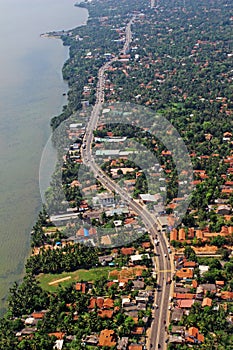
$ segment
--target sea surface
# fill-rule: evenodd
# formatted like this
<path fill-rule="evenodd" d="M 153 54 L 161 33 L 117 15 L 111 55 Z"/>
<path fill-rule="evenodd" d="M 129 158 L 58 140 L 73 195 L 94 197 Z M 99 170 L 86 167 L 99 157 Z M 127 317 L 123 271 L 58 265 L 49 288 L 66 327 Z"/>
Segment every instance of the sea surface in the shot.
<path fill-rule="evenodd" d="M 62 67 L 68 56 L 68 48 L 63 46 L 61 40 L 44 38 L 39 37 L 41 33 L 55 30 L 70 29 L 86 23 L 88 12 L 84 9 L 74 7 L 74 0 L 0 0 L 0 140 L 0 313 L 4 311 L 6 297 L 10 286 L 15 281 L 20 281 L 24 272 L 25 260 L 30 250 L 30 232 L 41 205 L 41 200 L 39 188 L 39 168 L 42 152 L 51 132 L 49 124 L 51 117 L 60 113 L 64 104 L 66 104 L 66 97 L 62 94 L 67 91 L 67 85 L 62 79 Z"/>

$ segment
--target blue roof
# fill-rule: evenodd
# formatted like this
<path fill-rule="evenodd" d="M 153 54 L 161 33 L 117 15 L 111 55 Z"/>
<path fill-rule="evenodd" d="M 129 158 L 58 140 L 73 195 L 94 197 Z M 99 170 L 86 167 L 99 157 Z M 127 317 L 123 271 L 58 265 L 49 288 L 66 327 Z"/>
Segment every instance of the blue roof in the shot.
<path fill-rule="evenodd" d="M 89 236 L 89 234 L 88 229 L 84 228 L 84 235 L 85 237 Z"/>

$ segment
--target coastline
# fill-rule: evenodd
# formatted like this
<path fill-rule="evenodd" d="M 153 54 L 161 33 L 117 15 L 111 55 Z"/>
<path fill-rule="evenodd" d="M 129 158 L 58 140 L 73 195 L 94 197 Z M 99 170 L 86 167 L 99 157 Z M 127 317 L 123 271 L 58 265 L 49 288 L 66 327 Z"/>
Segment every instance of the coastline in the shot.
<path fill-rule="evenodd" d="M 17 265 L 14 271 L 6 272 L 6 274 L 2 275 L 1 278 L 4 281 L 1 283 L 7 284 L 6 292 L 4 289 L 4 293 L 1 298 L 0 317 L 4 315 L 7 310 L 7 300 L 9 296 L 9 292 L 14 283 L 17 282 L 18 284 L 21 283 L 25 275 L 25 267 L 27 260 L 31 254 L 31 240 L 30 233 L 32 229 L 32 226 L 36 223 L 38 219 L 38 215 L 42 205 L 40 198 L 39 190 L 38 188 L 36 195 L 36 200 L 37 202 L 33 214 L 30 218 L 31 223 L 27 230 L 23 230 L 23 234 L 25 234 L 27 238 L 25 245 L 25 252 L 23 253 L 20 252 L 21 260 L 17 261 Z M 62 89 L 63 93 L 60 94 L 65 97 L 61 98 L 62 102 L 59 107 L 59 114 L 61 113 L 63 108 L 66 103 L 67 99 L 68 85 L 63 76 L 61 80 L 66 86 L 65 90 Z M 67 48 L 67 55 L 63 61 L 62 66 L 63 67 L 66 61 L 69 57 L 69 48 Z M 53 114 L 50 114 L 48 119 L 46 123 L 49 128 L 49 123 L 52 116 L 57 112 L 53 112 Z M 84 25 L 83 18 L 81 23 L 73 28 L 75 28 Z M 8 276 L 17 276 L 8 282 Z M 42 134 L 40 129 L 40 136 L 47 137 L 43 134 Z M 72 11 L 76 11 L 76 9 L 73 5 Z M 50 135 L 49 134 L 49 129 L 48 127 L 46 134 Z M 86 23 L 88 19 L 88 13 L 87 18 L 85 22 Z M 36 173 L 35 175 L 36 180 L 37 178 Z M 63 49 L 61 45 L 61 50 Z M 37 168 L 40 166 L 38 164 Z"/>

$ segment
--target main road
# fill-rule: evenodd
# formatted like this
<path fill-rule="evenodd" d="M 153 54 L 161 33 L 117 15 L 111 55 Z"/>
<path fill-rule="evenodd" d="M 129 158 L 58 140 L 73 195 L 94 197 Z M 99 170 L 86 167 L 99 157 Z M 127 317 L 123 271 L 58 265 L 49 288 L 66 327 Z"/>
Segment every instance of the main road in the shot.
<path fill-rule="evenodd" d="M 82 156 L 84 164 L 86 164 L 106 189 L 116 193 L 127 203 L 129 207 L 137 213 L 141 218 L 151 237 L 152 242 L 154 243 L 155 238 L 158 238 L 159 244 L 155 246 L 156 257 L 155 260 L 155 267 L 157 274 L 157 286 L 155 294 L 154 303 L 155 307 L 153 313 L 153 320 L 152 324 L 149 345 L 150 343 L 150 349 L 166 349 L 167 347 L 166 341 L 167 337 L 166 334 L 168 319 L 168 311 L 170 291 L 170 283 L 166 283 L 171 279 L 171 264 L 166 240 L 162 233 L 158 234 L 156 217 L 150 212 L 149 212 L 145 206 L 140 204 L 131 198 L 129 194 L 103 172 L 96 162 L 92 154 L 93 132 L 97 127 L 99 116 L 104 100 L 105 71 L 110 67 L 112 63 L 118 60 L 118 57 L 114 57 L 103 65 L 99 70 L 98 75 L 98 79 L 96 95 L 96 102 L 93 108 L 88 124 L 87 124 L 82 147 Z M 125 42 L 121 54 L 126 54 L 129 48 L 130 43 L 132 40 L 131 26 L 135 18 L 134 16 L 126 26 L 125 33 Z"/>

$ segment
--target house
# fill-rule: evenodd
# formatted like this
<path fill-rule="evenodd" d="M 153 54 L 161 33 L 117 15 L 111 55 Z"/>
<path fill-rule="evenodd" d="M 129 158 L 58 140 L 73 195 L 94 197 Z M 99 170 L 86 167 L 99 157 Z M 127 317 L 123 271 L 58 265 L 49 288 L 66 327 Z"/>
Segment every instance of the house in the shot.
<path fill-rule="evenodd" d="M 103 264 L 107 263 L 112 262 L 113 258 L 113 256 L 111 255 L 104 255 L 106 256 L 101 256 L 98 258 L 99 262 L 99 263 Z"/>
<path fill-rule="evenodd" d="M 216 293 L 217 291 L 216 286 L 217 285 L 208 283 L 206 284 L 200 284 L 200 286 L 199 287 L 203 289 L 204 294 L 206 294 L 208 292 L 212 293 Z"/>
<path fill-rule="evenodd" d="M 187 342 L 196 343 L 200 343 L 204 342 L 204 336 L 200 333 L 199 332 L 198 328 L 194 327 L 190 327 L 188 330 L 188 337 L 186 339 Z"/>
<path fill-rule="evenodd" d="M 178 299 L 195 299 L 196 295 L 192 293 L 174 293 L 173 296 L 173 298 Z"/>
<path fill-rule="evenodd" d="M 185 327 L 183 326 L 172 326 L 171 333 L 174 334 L 183 334 L 184 336 L 185 331 Z"/>
<path fill-rule="evenodd" d="M 139 344 L 131 344 L 128 348 L 128 350 L 143 350 L 143 346 Z"/>
<path fill-rule="evenodd" d="M 131 304 L 131 299 L 128 297 L 123 297 L 122 300 L 122 307 L 126 307 L 131 306 L 132 302 Z"/>
<path fill-rule="evenodd" d="M 128 337 L 123 337 L 118 340 L 117 350 L 126 350 L 128 345 L 129 339 Z"/>
<path fill-rule="evenodd" d="M 134 280 L 133 283 L 133 289 L 136 290 L 144 289 L 145 284 L 144 281 L 136 280 Z"/>
<path fill-rule="evenodd" d="M 194 303 L 194 300 L 192 299 L 177 299 L 176 301 L 179 308 L 184 309 L 190 309 Z"/>
<path fill-rule="evenodd" d="M 233 292 L 227 291 L 221 291 L 221 299 L 226 300 L 233 300 Z"/>
<path fill-rule="evenodd" d="M 112 347 L 116 346 L 117 342 L 117 338 L 115 333 L 114 330 L 110 330 L 107 329 L 103 330 L 102 330 L 99 337 L 99 341 L 98 345 L 100 346 L 107 347 Z"/>
<path fill-rule="evenodd" d="M 178 308 L 174 308 L 174 310 L 172 312 L 171 317 L 171 321 L 176 322 L 182 321 L 181 320 L 183 316 L 184 312 L 182 309 Z"/>
<path fill-rule="evenodd" d="M 86 337 L 82 339 L 83 343 L 86 345 L 96 346 L 98 344 L 99 340 L 98 336 L 94 335 L 87 335 Z"/>
<path fill-rule="evenodd" d="M 202 275 L 209 270 L 209 266 L 207 265 L 199 265 L 199 268 L 200 276 L 204 276 Z"/>
<path fill-rule="evenodd" d="M 195 263 L 197 262 L 191 261 L 185 261 L 183 265 L 184 268 L 195 268 L 197 264 Z"/>
<path fill-rule="evenodd" d="M 114 195 L 110 193 L 102 192 L 104 193 L 98 193 L 95 198 L 96 198 L 97 202 L 102 206 L 100 207 L 105 207 L 112 206 L 115 202 Z M 94 197 L 93 200 L 94 202 Z"/>
<path fill-rule="evenodd" d="M 208 306 L 211 307 L 212 305 L 212 299 L 207 297 L 205 298 L 204 298 L 202 303 L 202 307 Z"/>
<path fill-rule="evenodd" d="M 90 302 L 88 308 L 89 309 L 94 309 L 95 307 L 96 305 L 96 307 L 101 309 L 102 307 L 103 309 L 104 299 L 103 297 L 99 297 L 95 298 L 93 296 L 90 300 Z"/>
<path fill-rule="evenodd" d="M 134 327 L 131 333 L 132 334 L 136 336 L 140 336 L 143 335 L 144 331 L 145 331 L 144 327 L 134 326 Z"/>
<path fill-rule="evenodd" d="M 102 318 L 106 318 L 111 319 L 113 316 L 114 311 L 112 310 L 99 310 L 98 312 L 98 316 L 100 316 Z"/>
<path fill-rule="evenodd" d="M 193 277 L 193 269 L 187 268 L 182 268 L 176 272 L 176 276 L 180 279 L 192 279 Z"/>
<path fill-rule="evenodd" d="M 86 283 L 78 283 L 80 282 L 76 283 L 75 288 L 76 291 L 80 291 L 81 293 L 85 294 L 86 290 Z"/>
<path fill-rule="evenodd" d="M 185 228 L 180 228 L 178 232 L 178 240 L 181 241 L 185 241 L 186 237 L 186 233 L 184 229 Z"/>
<path fill-rule="evenodd" d="M 176 241 L 178 237 L 178 233 L 177 229 L 173 229 L 170 233 L 170 241 Z"/>
<path fill-rule="evenodd" d="M 165 232 L 169 226 L 168 216 L 159 216 L 157 219 L 158 226 L 158 230 L 162 231 L 160 232 Z"/>
<path fill-rule="evenodd" d="M 140 254 L 132 255 L 130 257 L 132 263 L 135 263 L 142 260 L 143 258 L 148 259 L 150 259 L 150 257 L 148 253 L 144 254 Z"/>
<path fill-rule="evenodd" d="M 104 301 L 103 305 L 104 309 L 109 309 L 114 307 L 114 303 L 113 299 L 109 298 L 105 298 L 107 299 L 104 299 Z"/>
<path fill-rule="evenodd" d="M 32 317 L 37 320 L 39 320 L 43 319 L 46 313 L 46 311 L 43 311 L 39 312 L 34 312 L 31 314 L 31 318 Z"/>
<path fill-rule="evenodd" d="M 124 255 L 131 255 L 135 252 L 135 248 L 134 247 L 126 248 L 122 247 L 124 248 L 121 248 L 121 253 Z"/>

